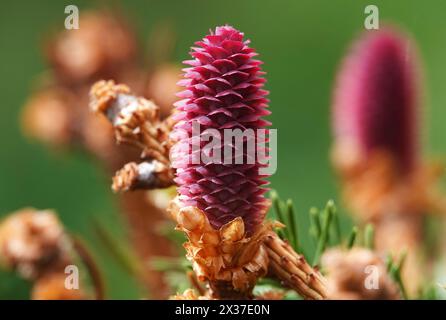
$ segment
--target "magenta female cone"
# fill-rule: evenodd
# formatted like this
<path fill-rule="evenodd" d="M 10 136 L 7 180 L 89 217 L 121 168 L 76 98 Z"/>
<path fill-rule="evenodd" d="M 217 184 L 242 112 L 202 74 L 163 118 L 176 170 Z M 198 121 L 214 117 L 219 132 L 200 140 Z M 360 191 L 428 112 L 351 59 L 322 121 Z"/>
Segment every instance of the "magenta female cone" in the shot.
<path fill-rule="evenodd" d="M 223 152 L 225 129 L 258 130 L 270 124 L 261 118 L 269 114 L 266 96 L 268 92 L 262 89 L 265 79 L 261 77 L 264 73 L 260 69 L 261 61 L 253 59 L 257 54 L 248 45 L 250 40 L 244 40 L 242 33 L 230 26 L 218 27 L 201 41 L 196 43 L 197 47 L 193 47 L 191 54 L 194 59 L 184 62 L 191 67 L 185 69 L 184 79 L 179 84 L 187 88 L 177 95 L 183 99 L 175 104 L 179 112 L 175 117 L 178 122 L 173 133 L 178 141 L 171 151 L 172 165 L 176 170 L 176 182 L 179 186 L 180 201 L 187 206 L 195 206 L 204 211 L 212 226 L 217 229 L 237 217 L 242 217 L 248 235 L 263 221 L 267 208 L 267 201 L 264 196 L 266 189 L 262 187 L 266 183 L 259 171 L 262 165 L 257 158 L 253 161 L 247 161 L 249 157 L 244 148 L 242 163 L 236 163 L 233 155 L 231 163 L 214 161 L 204 163 L 202 159 L 196 160 L 201 151 L 192 152 L 194 146 L 206 146 L 208 139 L 204 139 L 204 130 L 213 129 L 222 135 L 218 140 L 222 144 L 212 152 Z M 200 132 L 198 136 L 193 135 L 193 124 L 200 124 Z M 231 146 L 234 156 L 237 146 Z M 247 140 L 244 140 L 243 147 L 247 146 Z M 256 142 L 258 137 L 255 132 Z"/>
<path fill-rule="evenodd" d="M 416 78 L 416 61 L 411 43 L 405 36 L 389 28 L 378 31 L 368 31 L 363 36 L 354 46 L 342 65 L 338 75 L 334 93 L 333 114 L 333 124 L 336 143 L 348 142 L 353 144 L 366 159 L 372 151 L 380 150 L 388 153 L 393 159 L 401 172 L 406 172 L 412 169 L 417 159 L 416 126 L 416 107 L 417 101 Z"/>

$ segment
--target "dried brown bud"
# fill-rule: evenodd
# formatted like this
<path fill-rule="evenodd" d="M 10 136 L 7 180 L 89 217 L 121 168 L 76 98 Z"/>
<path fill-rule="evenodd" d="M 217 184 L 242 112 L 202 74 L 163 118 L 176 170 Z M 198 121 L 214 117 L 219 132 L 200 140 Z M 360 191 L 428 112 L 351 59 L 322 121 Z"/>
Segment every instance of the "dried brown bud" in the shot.
<path fill-rule="evenodd" d="M 74 98 L 69 91 L 59 88 L 51 88 L 40 92 L 32 96 L 27 102 L 24 109 L 22 119 L 22 125 L 25 133 L 30 136 L 35 137 L 47 143 L 58 145 L 68 144 L 72 140 L 73 136 L 71 118 L 71 104 Z"/>
<path fill-rule="evenodd" d="M 116 113 L 109 113 L 109 109 L 115 101 L 119 94 L 130 94 L 130 89 L 128 86 L 121 84 L 117 84 L 112 80 L 106 81 L 102 80 L 95 83 L 92 87 L 90 93 L 90 108 L 95 112 L 100 112 L 106 114 L 109 119 L 114 123 L 116 117 L 120 110 L 118 109 Z"/>
<path fill-rule="evenodd" d="M 123 168 L 116 176 L 114 180 L 114 189 L 119 190 L 132 189 L 135 182 L 135 187 L 152 188 L 167 187 L 173 184 L 173 172 L 170 166 L 169 155 L 170 145 L 169 134 L 173 124 L 172 117 L 160 122 L 159 108 L 149 100 L 131 95 L 128 87 L 124 85 L 117 85 L 112 81 L 99 81 L 92 87 L 90 95 L 91 99 L 90 103 L 91 109 L 104 114 L 113 125 L 118 142 L 123 142 L 135 145 L 141 149 L 144 157 L 153 160 L 150 164 L 146 162 L 140 165 L 132 164 Z"/>
<path fill-rule="evenodd" d="M 171 175 L 172 171 L 165 165 L 155 160 L 148 162 L 143 162 L 138 164 L 134 162 L 126 164 L 122 169 L 117 172 L 113 178 L 112 188 L 115 192 L 139 189 L 147 189 L 164 188 L 170 186 L 173 178 Z"/>
<path fill-rule="evenodd" d="M 355 299 L 366 300 L 370 299 L 375 300 L 381 299 L 388 300 L 400 299 L 398 289 L 395 283 L 389 278 L 384 262 L 381 257 L 374 252 L 364 248 L 354 248 L 350 250 L 334 249 L 327 250 L 322 257 L 322 266 L 326 269 L 328 284 L 328 299 Z"/>
<path fill-rule="evenodd" d="M 95 77 L 110 75 L 120 69 L 134 63 L 135 59 L 137 46 L 135 36 L 133 32 L 125 23 L 122 19 L 115 16 L 108 12 L 84 12 L 80 17 L 80 28 L 59 33 L 49 44 L 47 50 L 48 59 L 59 77 L 62 81 L 70 83 L 85 82 Z"/>
<path fill-rule="evenodd" d="M 37 211 L 33 209 L 23 209 L 6 218 L 0 225 L 0 252 L 2 259 L 7 266 L 16 269 L 24 278 L 35 278 L 44 270 L 49 266 L 54 267 L 54 262 L 59 262 L 63 260 L 68 244 L 65 237 L 63 229 L 58 219 L 52 211 L 47 210 L 41 211 Z"/>
<path fill-rule="evenodd" d="M 165 123 L 161 122 L 159 116 L 159 108 L 152 102 L 143 98 L 131 95 L 128 87 L 124 85 L 117 85 L 112 81 L 99 81 L 92 87 L 90 95 L 91 99 L 90 105 L 92 110 L 105 114 L 115 128 L 117 140 L 137 145 L 142 149 L 145 155 L 164 163 L 169 163 L 169 135 L 172 124 L 172 119 L 167 119 Z"/>

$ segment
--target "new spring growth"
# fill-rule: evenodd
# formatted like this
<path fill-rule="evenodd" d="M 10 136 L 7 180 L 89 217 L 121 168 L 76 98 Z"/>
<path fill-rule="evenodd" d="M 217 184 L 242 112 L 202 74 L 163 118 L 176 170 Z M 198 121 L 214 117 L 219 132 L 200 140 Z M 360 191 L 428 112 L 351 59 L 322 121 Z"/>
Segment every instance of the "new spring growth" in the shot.
<path fill-rule="evenodd" d="M 267 149 L 263 141 L 259 141 L 258 129 L 263 129 L 270 124 L 262 118 L 269 114 L 268 107 L 267 91 L 262 89 L 265 82 L 260 66 L 262 62 L 253 58 L 257 55 L 249 45 L 249 40 L 244 39 L 244 34 L 230 26 L 218 27 L 201 41 L 197 42 L 191 53 L 193 59 L 184 62 L 191 67 L 184 69 L 184 79 L 179 84 L 187 88 L 178 95 L 183 99 L 176 104 L 178 112 L 175 118 L 178 122 L 172 134 L 178 141 L 171 151 L 172 166 L 176 169 L 176 182 L 179 186 L 180 199 L 184 205 L 197 207 L 205 212 L 212 226 L 217 229 L 238 217 L 242 216 L 248 235 L 263 221 L 269 203 L 264 197 L 267 174 L 259 170 L 267 165 L 259 159 L 252 156 L 248 149 L 253 146 L 265 154 Z M 225 153 L 223 147 L 230 150 L 229 162 L 215 161 L 205 162 L 201 159 L 196 161 L 199 151 L 209 139 L 209 130 L 219 135 L 211 134 L 215 143 L 210 147 L 209 156 Z M 243 136 L 241 146 L 222 140 L 226 129 L 238 130 L 245 133 L 248 129 L 253 135 Z M 198 124 L 207 131 L 200 131 L 194 135 L 193 124 Z M 238 149 L 243 147 L 243 153 Z"/>
<path fill-rule="evenodd" d="M 387 27 L 377 31 L 363 33 L 343 62 L 337 77 L 333 100 L 333 128 L 335 141 L 334 145 L 333 162 L 342 180 L 343 195 L 352 212 L 360 217 L 363 222 L 374 223 L 376 236 L 374 244 L 378 252 L 389 251 L 397 255 L 403 248 L 408 250 L 408 258 L 403 271 L 403 277 L 410 286 L 407 290 L 414 295 L 426 272 L 422 264 L 421 254 L 423 239 L 423 219 L 427 212 L 444 212 L 444 200 L 434 186 L 441 172 L 434 166 L 422 163 L 418 141 L 419 98 L 418 85 L 419 74 L 417 57 L 414 45 L 405 34 L 392 28 Z"/>
<path fill-rule="evenodd" d="M 392 29 L 388 28 L 378 31 L 368 32 L 356 42 L 344 61 L 339 71 L 334 92 L 333 103 L 333 127 L 336 144 L 340 151 L 350 150 L 349 155 L 364 158 L 377 151 L 382 151 L 391 157 L 399 171 L 406 172 L 414 167 L 418 157 L 416 136 L 417 132 L 416 114 L 417 110 L 416 59 L 412 45 L 408 38 Z"/>

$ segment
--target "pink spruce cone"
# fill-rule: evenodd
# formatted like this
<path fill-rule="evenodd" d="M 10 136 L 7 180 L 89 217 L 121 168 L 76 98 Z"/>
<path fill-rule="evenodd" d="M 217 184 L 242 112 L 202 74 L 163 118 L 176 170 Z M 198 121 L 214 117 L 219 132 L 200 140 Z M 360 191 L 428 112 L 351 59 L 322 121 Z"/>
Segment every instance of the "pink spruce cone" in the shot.
<path fill-rule="evenodd" d="M 342 65 L 338 76 L 334 94 L 334 102 L 333 106 L 334 120 L 333 124 L 336 141 L 351 141 L 367 157 L 371 151 L 379 150 L 388 152 L 394 159 L 402 172 L 411 171 L 417 159 L 416 122 L 417 93 L 416 86 L 416 58 L 411 42 L 403 35 L 392 29 L 388 28 L 378 31 L 368 31 L 363 36 L 354 46 Z"/>
<path fill-rule="evenodd" d="M 195 154 L 190 151 L 197 138 L 191 138 L 192 124 L 196 120 L 200 125 L 201 138 L 205 129 L 218 129 L 223 146 L 223 129 L 259 129 L 271 124 L 261 118 L 270 113 L 267 109 L 269 100 L 264 97 L 269 93 L 262 89 L 265 82 L 260 66 L 262 62 L 252 58 L 257 55 L 248 45 L 250 41 L 243 39 L 244 34 L 229 26 L 218 27 L 201 41 L 196 43 L 197 47 L 193 47 L 191 54 L 194 59 L 183 62 L 191 67 L 183 69 L 185 79 L 178 83 L 188 89 L 177 94 L 182 100 L 175 104 L 179 112 L 176 116 L 178 122 L 173 133 L 178 141 L 171 151 L 172 165 L 176 170 L 176 182 L 179 186 L 180 199 L 184 205 L 195 206 L 204 211 L 213 227 L 217 229 L 237 217 L 244 219 L 246 233 L 251 234 L 263 220 L 269 204 L 264 195 L 267 189 L 263 188 L 265 175 L 258 174 L 262 166 L 257 158 L 253 164 L 239 164 L 205 163 L 194 164 L 190 161 Z M 177 135 L 180 131 L 188 133 L 188 137 Z M 201 147 L 209 143 L 199 139 Z M 246 160 L 246 144 L 244 150 L 244 160 Z M 235 148 L 231 147 L 234 155 Z"/>

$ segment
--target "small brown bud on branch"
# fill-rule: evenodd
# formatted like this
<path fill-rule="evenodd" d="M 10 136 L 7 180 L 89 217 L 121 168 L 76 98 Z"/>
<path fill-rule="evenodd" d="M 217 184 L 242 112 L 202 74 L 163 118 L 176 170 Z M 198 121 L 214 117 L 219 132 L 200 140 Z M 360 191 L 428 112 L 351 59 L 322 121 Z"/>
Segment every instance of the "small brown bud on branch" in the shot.
<path fill-rule="evenodd" d="M 152 102 L 143 98 L 132 95 L 128 87 L 121 84 L 116 84 L 112 81 L 99 81 L 92 88 L 90 106 L 93 111 L 104 114 L 114 126 L 117 141 L 131 144 L 136 146 L 142 150 L 142 156 L 151 160 L 151 162 L 146 161 L 138 165 L 134 163 L 128 164 L 115 175 L 113 186 L 114 191 L 130 190 L 141 188 L 145 189 L 167 187 L 173 184 L 173 172 L 170 167 L 169 154 L 171 143 L 169 139 L 170 131 L 174 123 L 171 118 L 161 121 L 158 107 Z"/>
<path fill-rule="evenodd" d="M 134 162 L 126 164 L 121 170 L 117 171 L 113 179 L 112 189 L 116 192 L 140 189 L 146 189 L 165 188 L 170 186 L 173 178 L 171 174 L 172 171 L 165 165 L 158 161 L 154 160 L 150 162 L 143 162 L 138 164 Z"/>
<path fill-rule="evenodd" d="M 0 257 L 3 265 L 16 271 L 24 278 L 33 281 L 32 298 L 38 300 L 69 299 L 86 299 L 92 296 L 83 288 L 76 288 L 70 289 L 66 287 L 66 268 L 75 262 L 74 253 L 78 255 L 89 271 L 95 288 L 97 299 L 103 299 L 103 288 L 101 275 L 91 255 L 85 246 L 78 240 L 71 237 L 64 229 L 54 212 L 47 210 L 40 211 L 28 208 L 14 213 L 7 217 L 0 225 Z"/>

